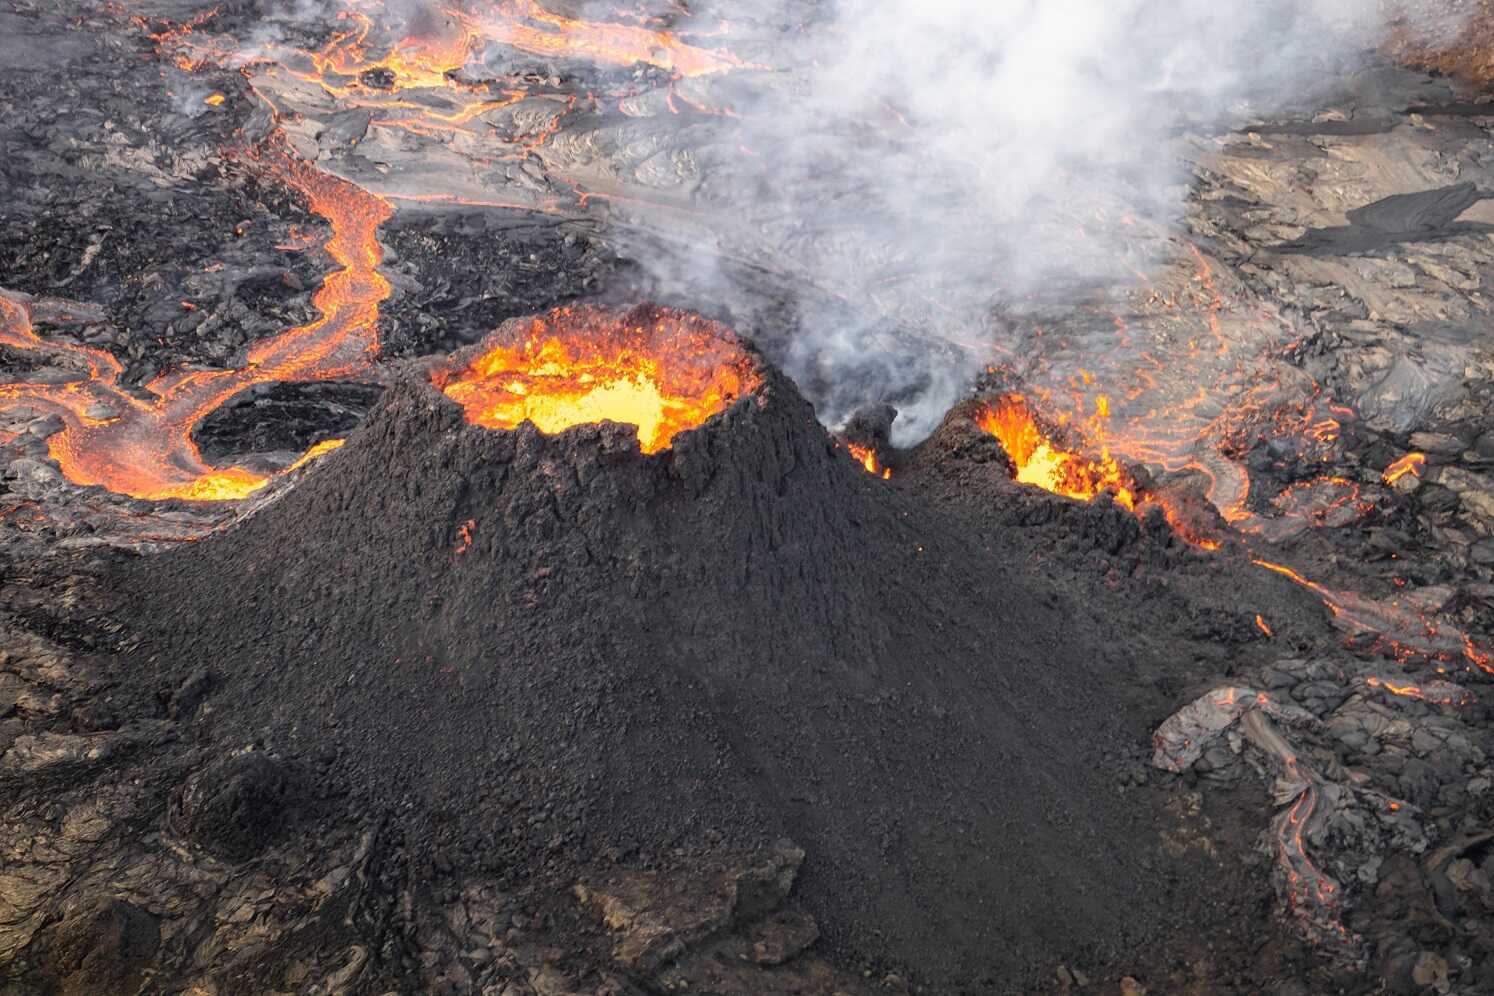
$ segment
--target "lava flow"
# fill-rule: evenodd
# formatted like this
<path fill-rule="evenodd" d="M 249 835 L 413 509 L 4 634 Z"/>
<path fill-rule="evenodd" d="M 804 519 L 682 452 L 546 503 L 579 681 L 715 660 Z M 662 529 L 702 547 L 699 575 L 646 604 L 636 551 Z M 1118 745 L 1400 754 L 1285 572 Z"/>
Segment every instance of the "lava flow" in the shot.
<path fill-rule="evenodd" d="M 1099 458 L 1090 458 L 1061 446 L 1041 427 L 1024 398 L 1018 395 L 1009 395 L 987 404 L 977 416 L 977 425 L 998 439 L 1016 469 L 1016 480 L 1071 498 L 1090 500 L 1107 491 L 1111 492 L 1119 504 L 1135 509 L 1137 497 L 1129 476 L 1106 449 Z M 1104 408 L 1102 404 L 1098 418 L 1103 416 Z"/>
<path fill-rule="evenodd" d="M 355 8 L 371 6 L 363 0 L 357 0 L 340 16 L 353 26 L 335 37 L 320 52 L 309 54 L 319 76 L 358 76 L 373 69 L 383 72 L 391 90 L 447 84 L 449 74 L 468 64 L 487 44 L 500 44 L 537 56 L 585 59 L 625 67 L 643 63 L 681 77 L 703 76 L 751 67 L 730 53 L 695 47 L 668 32 L 619 23 L 579 20 L 550 12 L 533 0 L 503 0 L 492 13 L 476 14 L 453 6 L 443 9 L 442 23 L 395 41 L 381 57 L 374 54 L 381 46 L 372 38 L 381 2 L 371 14 Z"/>
<path fill-rule="evenodd" d="M 390 293 L 390 285 L 376 269 L 382 257 L 376 230 L 393 212 L 383 200 L 350 183 L 318 171 L 283 154 L 272 165 L 283 178 L 306 195 L 312 210 L 331 222 L 332 234 L 325 248 L 342 267 L 329 275 L 311 299 L 321 317 L 250 346 L 244 365 L 233 369 L 182 370 L 159 375 L 144 386 L 149 397 L 140 397 L 119 381 L 124 369 L 115 357 L 101 349 L 44 340 L 32 328 L 34 305 L 0 294 L 0 344 L 25 352 L 49 354 L 82 367 L 87 378 L 60 383 L 19 382 L 0 385 L 0 410 L 29 409 L 59 417 L 64 426 L 48 439 L 49 451 L 69 480 L 144 499 L 227 500 L 245 497 L 264 486 L 269 477 L 244 467 L 215 468 L 205 463 L 191 435 L 197 423 L 232 397 L 260 383 L 348 378 L 366 372 L 377 349 L 375 328 L 379 305 Z"/>
<path fill-rule="evenodd" d="M 1436 623 L 1429 612 L 1396 600 L 1381 602 L 1347 591 L 1336 591 L 1309 579 L 1290 567 L 1256 558 L 1252 561 L 1256 565 L 1286 578 L 1316 595 L 1330 612 L 1335 624 L 1351 636 L 1366 634 L 1373 636 L 1378 647 L 1392 657 L 1405 663 L 1421 658 L 1449 663 L 1460 659 L 1488 674 L 1494 675 L 1494 658 L 1488 650 L 1477 645 L 1469 635 L 1453 625 Z"/>
<path fill-rule="evenodd" d="M 605 421 L 636 425 L 642 451 L 649 454 L 668 448 L 677 434 L 697 427 L 761 384 L 753 361 L 728 329 L 697 315 L 644 305 L 626 312 L 577 305 L 502 326 L 490 344 L 471 361 L 434 372 L 433 382 L 449 397 L 463 406 L 469 422 L 491 429 L 514 429 L 526 421 L 550 435 L 574 426 Z"/>
<path fill-rule="evenodd" d="M 752 67 L 730 54 L 698 48 L 684 43 L 668 32 L 615 23 L 579 21 L 546 11 L 534 0 L 508 0 L 499 6 L 500 20 L 485 25 L 487 38 L 536 55 L 563 55 L 589 58 L 622 66 L 645 63 L 687 78 Z"/>

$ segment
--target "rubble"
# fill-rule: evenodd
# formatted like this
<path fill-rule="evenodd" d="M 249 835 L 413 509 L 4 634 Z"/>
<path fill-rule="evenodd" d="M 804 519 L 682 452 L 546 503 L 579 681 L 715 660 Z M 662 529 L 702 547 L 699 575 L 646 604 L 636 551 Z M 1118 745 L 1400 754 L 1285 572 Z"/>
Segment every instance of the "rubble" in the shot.
<path fill-rule="evenodd" d="M 1487 949 L 1465 947 L 1461 937 L 1479 933 L 1491 909 L 1474 859 L 1448 872 L 1455 854 L 1479 854 L 1494 836 L 1478 829 L 1494 779 L 1486 708 L 1468 690 L 1446 681 L 1382 675 L 1374 663 L 1339 657 L 1313 660 L 1283 659 L 1254 671 L 1255 692 L 1233 687 L 1213 691 L 1171 716 L 1157 731 L 1154 766 L 1199 781 L 1206 792 L 1231 790 L 1245 781 L 1265 782 L 1278 810 L 1258 845 L 1272 857 L 1283 908 L 1318 946 L 1350 962 L 1374 953 L 1376 975 L 1403 982 L 1404 919 L 1412 909 L 1441 925 L 1420 939 L 1441 949 L 1416 952 L 1409 975 L 1416 984 L 1447 993 L 1480 993 L 1494 972 Z M 1427 883 L 1408 896 L 1397 876 Z M 1445 876 L 1449 886 L 1438 895 L 1436 884 Z M 1291 724 L 1279 730 L 1272 718 Z"/>

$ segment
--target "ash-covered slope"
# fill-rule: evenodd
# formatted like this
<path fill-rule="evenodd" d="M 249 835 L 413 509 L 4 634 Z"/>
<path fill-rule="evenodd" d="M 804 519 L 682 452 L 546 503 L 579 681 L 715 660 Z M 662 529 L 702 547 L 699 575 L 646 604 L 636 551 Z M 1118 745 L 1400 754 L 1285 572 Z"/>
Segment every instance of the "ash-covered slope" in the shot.
<path fill-rule="evenodd" d="M 1103 960 L 1159 929 L 1170 918 L 1169 879 L 1188 874 L 1162 855 L 1145 811 L 1117 798 L 1113 765 L 1135 746 L 1111 713 L 1127 668 L 1074 624 L 1061 596 L 902 490 L 867 474 L 829 438 L 789 381 L 767 369 L 761 388 L 657 455 L 642 456 L 631 428 L 603 423 L 546 437 L 527 425 L 512 433 L 475 427 L 418 372 L 393 386 L 355 436 L 284 497 L 226 534 L 124 567 L 147 633 L 140 671 L 165 684 L 205 666 L 218 676 L 209 734 L 224 747 L 255 741 L 290 758 L 331 758 L 329 781 L 350 788 L 349 815 L 390 821 L 440 862 L 485 866 L 564 889 L 595 862 L 666 865 L 697 851 L 755 849 L 786 835 L 808 851 L 799 893 L 833 950 L 873 964 L 901 964 L 939 987 L 1014 983 L 1051 966 L 1056 951 Z"/>

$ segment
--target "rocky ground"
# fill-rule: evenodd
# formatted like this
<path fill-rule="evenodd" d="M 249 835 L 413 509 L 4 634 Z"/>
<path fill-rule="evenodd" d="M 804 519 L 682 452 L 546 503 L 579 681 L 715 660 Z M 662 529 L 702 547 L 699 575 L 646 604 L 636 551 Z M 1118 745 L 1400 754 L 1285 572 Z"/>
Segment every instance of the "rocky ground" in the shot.
<path fill-rule="evenodd" d="M 471 681 L 445 690 L 444 666 L 469 675 L 486 640 L 546 645 L 545 627 L 472 635 L 477 576 L 516 599 L 563 602 L 549 576 L 511 577 L 496 546 L 454 557 L 465 468 L 411 419 L 394 371 L 470 343 L 504 319 L 568 301 L 661 298 L 732 320 L 829 412 L 905 388 L 880 368 L 834 383 L 791 347 L 804 321 L 867 320 L 815 274 L 833 234 L 785 234 L 781 218 L 731 216 L 708 150 L 730 82 L 540 60 L 524 70 L 522 99 L 490 111 L 487 142 L 395 127 L 398 107 L 349 108 L 305 79 L 202 60 L 182 69 L 168 32 L 207 4 L 58 5 L 12 0 L 0 12 L 0 289 L 28 307 L 42 335 L 107 350 L 135 396 L 158 374 L 239 364 L 252 343 L 316 316 L 310 299 L 332 268 L 326 219 L 248 153 L 273 134 L 266 93 L 296 153 L 399 204 L 378 235 L 392 292 L 378 313 L 379 364 L 357 379 L 262 383 L 212 411 L 193 431 L 205 460 L 285 467 L 319 439 L 350 437 L 346 451 L 284 475 L 243 503 L 149 502 L 69 482 L 48 446 L 59 421 L 0 396 L 0 797 L 0 961 L 6 992 L 873 992 L 934 991 L 1482 993 L 1494 986 L 1489 690 L 1494 621 L 1494 349 L 1484 289 L 1494 267 L 1490 105 L 1478 87 L 1377 58 L 1308 92 L 1279 119 L 1174 138 L 1191 183 L 1185 231 L 1137 231 L 1138 255 L 1164 260 L 1136 284 L 1081 293 L 1065 286 L 990 325 L 1001 346 L 986 387 L 1019 388 L 1076 425 L 1106 397 L 1109 422 L 1087 426 L 1220 539 L 1218 551 L 1198 550 L 1159 517 L 1017 487 L 1004 455 L 959 406 L 921 447 L 896 451 L 874 412 L 861 427 L 894 475 L 867 479 L 824 436 L 789 433 L 833 485 L 839 571 L 876 596 L 824 629 L 844 639 L 815 659 L 932 668 L 959 647 L 998 647 L 1018 710 L 990 750 L 1024 766 L 1003 843 L 919 850 L 908 826 L 935 813 L 957 835 L 970 784 L 999 798 L 997 775 L 929 736 L 944 697 L 873 689 L 827 712 L 813 765 L 782 749 L 793 729 L 723 722 L 762 689 L 724 682 L 654 723 L 703 740 L 699 756 L 772 758 L 708 792 L 681 776 L 672 810 L 646 791 L 592 814 L 605 749 L 582 736 L 555 754 L 486 741 L 515 755 L 432 792 L 420 779 L 466 745 L 442 710 L 468 715 Z M 618 605 L 631 637 L 590 646 L 591 660 L 634 669 L 670 648 L 671 618 Z M 423 718 L 413 736 L 355 678 L 379 643 L 418 643 L 394 700 Z M 619 694 L 559 683 L 515 722 L 582 730 Z M 1477 33 L 1391 50 L 1405 62 L 1484 79 Z M 0 345 L 4 381 L 65 384 L 80 375 L 67 359 Z M 265 14 L 258 3 L 225 3 L 198 34 L 243 40 Z M 917 369 L 930 341 L 890 318 L 869 341 Z M 864 737 L 858 794 L 839 775 L 832 730 Z M 958 569 L 920 574 L 903 542 L 922 530 Z M 660 265 L 703 230 L 720 253 L 708 269 Z M 739 26 L 744 59 L 772 50 L 768 17 Z M 388 548 L 441 567 L 415 584 L 380 557 Z M 694 637 L 723 661 L 748 619 Z M 542 768 L 572 764 L 563 799 L 547 805 Z M 567 436 L 561 463 L 626 442 Z M 972 923 L 951 946 L 924 935 L 950 915 Z M 284 44 L 319 46 L 329 30 L 298 22 Z M 1043 806 L 1033 780 L 1043 767 L 1066 785 Z M 719 819 L 683 831 L 671 818 L 694 805 Z M 710 508 L 741 509 L 724 470 Z M 883 896 L 867 867 L 907 871 Z M 697 543 L 656 571 L 703 565 Z M 422 464 L 379 449 L 417 439 Z M 970 951 L 998 945 L 983 978 Z M 1066 885 L 1044 910 L 1041 882 Z M 638 533 L 636 564 L 658 555 Z"/>

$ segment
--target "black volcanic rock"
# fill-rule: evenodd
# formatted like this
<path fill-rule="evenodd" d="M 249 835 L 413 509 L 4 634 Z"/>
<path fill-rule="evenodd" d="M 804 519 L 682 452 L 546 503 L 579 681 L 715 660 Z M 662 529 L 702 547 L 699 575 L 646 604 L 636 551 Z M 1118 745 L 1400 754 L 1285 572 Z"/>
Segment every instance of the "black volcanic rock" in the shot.
<path fill-rule="evenodd" d="M 224 677 L 198 735 L 326 762 L 351 819 L 388 819 L 414 851 L 564 890 L 598 863 L 661 868 L 707 851 L 753 852 L 787 836 L 808 852 L 797 893 L 818 923 L 826 949 L 862 963 L 911 965 L 938 986 L 1011 985 L 1045 971 L 1055 948 L 1117 958 L 1178 915 L 1166 881 L 1201 890 L 1189 869 L 1160 850 L 1147 805 L 1118 797 L 1112 764 L 1136 739 L 1114 712 L 1128 681 L 1124 652 L 1080 625 L 1059 591 L 911 492 L 867 474 L 828 436 L 790 382 L 766 368 L 761 388 L 651 457 L 641 454 L 632 427 L 598 423 L 547 437 L 527 424 L 512 432 L 477 428 L 415 368 L 388 389 L 363 426 L 286 494 L 225 534 L 122 568 L 148 638 L 138 670 L 171 689 L 204 665 Z"/>
<path fill-rule="evenodd" d="M 194 773 L 170 806 L 169 818 L 173 828 L 206 851 L 231 860 L 246 860 L 274 840 L 291 821 L 297 781 L 284 763 L 259 751 L 235 753 Z"/>
<path fill-rule="evenodd" d="M 107 899 L 69 912 L 53 929 L 47 966 L 55 975 L 60 996 L 109 996 L 139 992 L 143 968 L 154 954 L 159 943 L 159 929 L 156 919 L 144 910 L 118 899 Z"/>

